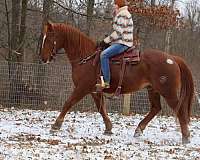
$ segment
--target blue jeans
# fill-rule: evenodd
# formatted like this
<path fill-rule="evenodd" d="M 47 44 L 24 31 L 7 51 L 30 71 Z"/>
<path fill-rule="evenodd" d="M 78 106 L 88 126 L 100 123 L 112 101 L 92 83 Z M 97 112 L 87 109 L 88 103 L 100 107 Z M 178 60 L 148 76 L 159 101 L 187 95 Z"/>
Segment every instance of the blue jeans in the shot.
<path fill-rule="evenodd" d="M 112 44 L 112 45 L 103 51 L 100 56 L 101 64 L 101 69 L 103 74 L 104 80 L 106 83 L 110 83 L 110 74 L 109 59 L 110 58 L 116 55 L 119 55 L 120 54 L 129 48 L 128 46 L 121 44 Z"/>

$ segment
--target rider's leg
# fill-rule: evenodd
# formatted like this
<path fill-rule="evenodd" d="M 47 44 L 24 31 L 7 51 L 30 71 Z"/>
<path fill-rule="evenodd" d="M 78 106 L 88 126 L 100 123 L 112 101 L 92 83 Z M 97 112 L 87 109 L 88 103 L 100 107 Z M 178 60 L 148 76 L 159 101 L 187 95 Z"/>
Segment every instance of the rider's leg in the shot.
<path fill-rule="evenodd" d="M 101 68 L 103 75 L 105 83 L 105 84 L 109 86 L 110 82 L 110 74 L 109 59 L 110 58 L 116 55 L 120 54 L 129 48 L 128 47 L 128 46 L 120 44 L 112 44 L 112 45 L 103 51 L 100 56 L 101 64 Z"/>

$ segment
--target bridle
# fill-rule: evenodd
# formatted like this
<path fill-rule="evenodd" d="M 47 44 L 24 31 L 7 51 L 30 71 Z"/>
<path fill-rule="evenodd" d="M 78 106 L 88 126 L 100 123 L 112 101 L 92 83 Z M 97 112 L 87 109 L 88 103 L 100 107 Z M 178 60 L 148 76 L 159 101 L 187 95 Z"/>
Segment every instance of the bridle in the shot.
<path fill-rule="evenodd" d="M 49 57 L 46 63 L 49 63 L 50 61 L 56 59 L 53 57 L 55 57 L 57 52 L 56 47 L 57 43 L 55 39 L 55 32 L 48 32 L 48 34 L 53 34 L 53 41 L 48 40 L 50 41 L 51 44 L 52 42 L 53 47 L 50 52 L 51 52 Z M 42 50 L 43 48 L 47 37 L 47 33 L 45 33 L 45 35 L 43 37 L 42 46 Z"/>

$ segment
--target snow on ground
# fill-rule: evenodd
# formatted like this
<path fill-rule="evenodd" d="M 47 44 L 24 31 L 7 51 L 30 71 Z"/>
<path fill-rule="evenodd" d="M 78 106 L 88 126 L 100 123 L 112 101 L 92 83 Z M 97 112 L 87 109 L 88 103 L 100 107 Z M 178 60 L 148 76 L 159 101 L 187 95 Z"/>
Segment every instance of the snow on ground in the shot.
<path fill-rule="evenodd" d="M 54 122 L 58 112 L 28 110 L 2 109 L 0 111 L 0 160 L 45 160 L 62 160 L 60 159 L 71 160 L 73 159 L 78 160 L 132 160 L 164 160 L 169 159 L 194 160 L 200 159 L 200 122 L 197 118 L 192 119 L 190 126 L 191 136 L 191 143 L 186 145 L 181 145 L 181 135 L 173 117 L 157 117 L 151 122 L 144 132 L 143 136 L 134 139 L 134 130 L 139 122 L 143 117 L 142 115 L 124 116 L 117 114 L 109 114 L 110 117 L 113 123 L 113 135 L 109 136 L 103 135 L 104 129 L 104 125 L 100 113 L 76 113 L 72 112 L 67 115 L 61 130 L 57 133 L 50 133 L 50 127 Z"/>

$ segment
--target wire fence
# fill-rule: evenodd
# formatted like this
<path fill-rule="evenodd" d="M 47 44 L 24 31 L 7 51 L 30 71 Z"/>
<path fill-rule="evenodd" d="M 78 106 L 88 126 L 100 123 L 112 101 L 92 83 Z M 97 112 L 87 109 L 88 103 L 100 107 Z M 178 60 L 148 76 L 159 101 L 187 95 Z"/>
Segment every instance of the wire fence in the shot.
<path fill-rule="evenodd" d="M 66 100 L 70 95 L 74 87 L 72 82 L 71 75 L 71 65 L 58 65 L 52 64 L 46 65 L 42 64 L 16 63 L 0 62 L 0 104 L 4 107 L 16 107 L 33 109 L 50 110 L 60 110 L 64 104 Z M 147 92 L 145 89 L 132 94 L 131 93 L 130 102 L 130 111 L 136 113 L 147 113 L 149 110 L 149 104 Z M 97 111 L 94 102 L 90 95 L 88 95 L 77 104 L 72 109 L 76 111 Z M 115 99 L 111 100 L 106 99 L 107 109 L 110 112 L 122 112 L 124 104 L 124 98 L 122 95 L 119 99 Z M 200 103 L 200 99 L 196 98 L 200 96 L 200 91 L 198 87 L 197 88 L 198 81 L 195 81 L 196 87 L 195 97 L 195 101 L 193 107 L 193 115 L 200 115 Z M 170 114 L 171 111 L 162 98 L 162 114 Z"/>

